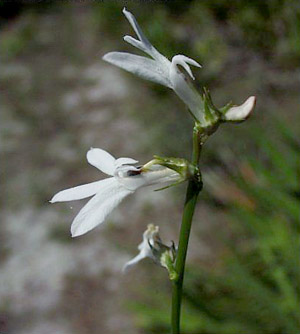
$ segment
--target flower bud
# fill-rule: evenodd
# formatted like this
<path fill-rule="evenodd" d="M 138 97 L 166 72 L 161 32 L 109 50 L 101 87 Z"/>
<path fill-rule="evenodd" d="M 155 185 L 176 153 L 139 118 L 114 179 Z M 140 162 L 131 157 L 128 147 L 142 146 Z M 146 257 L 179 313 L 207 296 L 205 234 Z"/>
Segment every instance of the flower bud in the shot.
<path fill-rule="evenodd" d="M 236 122 L 240 122 L 246 120 L 250 115 L 254 109 L 256 102 L 256 97 L 254 96 L 250 96 L 242 105 L 238 106 L 233 106 L 227 110 L 224 116 L 223 115 L 223 120 L 228 121 Z"/>
<path fill-rule="evenodd" d="M 229 103 L 223 107 L 218 108 L 214 105 L 210 94 L 208 90 L 204 88 L 203 100 L 204 102 L 204 111 L 205 123 L 196 122 L 196 126 L 197 130 L 200 135 L 202 144 L 208 137 L 215 132 L 221 123 L 226 122 L 241 122 L 247 119 L 250 115 L 254 109 L 256 101 L 256 96 L 250 96 L 243 104 L 239 106 L 235 106 L 231 103 Z"/>

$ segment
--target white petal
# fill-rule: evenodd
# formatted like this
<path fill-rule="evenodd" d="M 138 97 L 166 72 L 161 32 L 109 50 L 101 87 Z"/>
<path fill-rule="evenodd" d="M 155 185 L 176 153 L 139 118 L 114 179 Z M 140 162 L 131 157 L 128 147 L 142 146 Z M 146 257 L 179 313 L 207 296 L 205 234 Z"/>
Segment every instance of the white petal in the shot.
<path fill-rule="evenodd" d="M 174 66 L 181 65 L 187 72 L 193 80 L 195 79 L 191 70 L 188 64 L 188 63 L 195 66 L 200 67 L 202 66 L 199 64 L 194 60 L 190 58 L 183 55 L 177 55 L 172 58 L 172 66 Z"/>
<path fill-rule="evenodd" d="M 107 174 L 112 176 L 114 174 L 115 168 L 115 158 L 110 154 L 104 150 L 97 148 L 91 148 L 87 153 L 87 159 L 89 163 L 103 172 Z"/>
<path fill-rule="evenodd" d="M 127 8 L 123 8 L 123 12 L 126 17 L 137 35 L 141 42 L 146 46 L 150 48 L 151 48 L 151 44 L 147 38 L 146 38 L 138 24 L 135 18 L 130 12 L 125 9 Z"/>
<path fill-rule="evenodd" d="M 125 158 L 120 158 L 116 159 L 115 163 L 115 167 L 117 168 L 123 165 L 135 164 L 139 162 L 138 161 L 134 159 L 130 158 L 123 157 Z"/>
<path fill-rule="evenodd" d="M 123 272 L 124 271 L 130 266 L 134 265 L 143 259 L 147 257 L 151 258 L 151 259 L 155 260 L 155 257 L 151 248 L 150 243 L 153 247 L 154 245 L 157 241 L 160 241 L 159 234 L 159 227 L 152 224 L 148 225 L 147 229 L 143 234 L 143 241 L 139 244 L 138 248 L 140 252 L 139 253 L 138 255 L 128 262 L 127 262 L 123 268 Z"/>
<path fill-rule="evenodd" d="M 180 98 L 188 107 L 191 112 L 197 120 L 199 120 L 202 124 L 204 121 L 204 116 L 201 110 L 203 110 L 203 104 L 202 99 L 199 93 L 188 83 L 186 78 L 184 74 L 177 68 L 177 64 L 179 64 L 178 58 L 175 57 L 180 57 L 179 60 L 182 60 L 181 56 L 176 56 L 172 58 L 172 63 L 170 69 L 170 80 L 172 84 L 172 87 L 175 92 Z M 189 68 L 187 64 L 185 69 Z M 190 70 L 189 74 L 192 75 Z M 186 64 L 185 62 L 182 63 Z"/>
<path fill-rule="evenodd" d="M 189 64 L 197 67 L 202 68 L 202 66 L 197 62 L 193 59 L 183 55 L 179 55 L 184 59 L 185 62 Z"/>
<path fill-rule="evenodd" d="M 152 185 L 159 184 L 163 185 L 170 182 L 175 182 L 181 179 L 180 175 L 172 169 L 158 165 L 152 165 L 151 170 L 141 173 L 141 177 L 144 179 L 145 185 Z"/>
<path fill-rule="evenodd" d="M 135 47 L 143 51 L 144 52 L 149 54 L 149 50 L 146 48 L 142 42 L 136 39 L 131 36 L 126 35 L 126 36 L 123 37 L 124 41 L 125 41 Z"/>
<path fill-rule="evenodd" d="M 124 272 L 131 266 L 135 265 L 136 264 L 142 260 L 147 257 L 146 255 L 141 252 L 142 253 L 140 253 L 132 259 L 125 264 L 122 270 Z"/>
<path fill-rule="evenodd" d="M 225 115 L 225 119 L 229 121 L 242 121 L 249 117 L 251 113 L 254 109 L 256 101 L 256 97 L 254 96 L 252 96 L 248 98 L 242 105 L 233 107 L 229 109 Z"/>
<path fill-rule="evenodd" d="M 157 165 L 157 169 L 156 166 L 152 166 L 153 170 L 143 171 L 133 166 L 127 166 L 119 167 L 116 171 L 115 175 L 119 183 L 129 190 L 134 191 L 142 187 L 153 185 L 160 184 L 164 185 L 171 182 L 175 182 L 180 180 L 180 175 L 176 172 L 168 168 Z M 141 173 L 136 174 L 132 173 L 133 174 L 128 176 L 129 171 L 136 171 Z"/>
<path fill-rule="evenodd" d="M 144 57 L 122 52 L 111 52 L 104 55 L 103 60 L 104 60 L 127 71 L 132 73 L 144 79 L 152 81 L 171 88 L 171 83 L 168 77 L 168 70 L 161 66 L 159 66 L 159 63 L 151 59 Z"/>
<path fill-rule="evenodd" d="M 151 248 L 150 248 L 148 239 L 142 238 L 144 239 L 142 243 L 138 246 L 139 252 L 140 250 L 139 254 L 129 261 L 127 262 L 123 268 L 123 271 L 126 271 L 130 265 L 131 266 L 137 264 L 137 263 L 145 258 L 150 257 L 148 258 L 153 258 L 153 256 Z"/>
<path fill-rule="evenodd" d="M 51 203 L 60 202 L 70 201 L 83 199 L 94 195 L 99 191 L 101 191 L 101 188 L 104 188 L 111 182 L 110 179 L 106 179 L 102 180 L 83 185 L 78 186 L 61 191 L 56 194 L 50 201 Z"/>
<path fill-rule="evenodd" d="M 110 178 L 111 184 L 93 197 L 81 210 L 74 220 L 71 227 L 71 231 L 73 238 L 84 234 L 96 227 L 98 225 L 104 222 L 104 221 L 111 211 L 127 196 L 133 192 L 123 187 L 119 184 L 115 178 Z"/>
<path fill-rule="evenodd" d="M 126 165 L 120 167 L 116 169 L 115 176 L 120 184 L 121 184 L 127 189 L 134 191 L 142 187 L 147 185 L 147 182 L 141 174 L 139 169 L 134 166 L 126 166 Z"/>
<path fill-rule="evenodd" d="M 124 39 L 127 42 L 143 51 L 152 57 L 163 67 L 169 67 L 170 63 L 166 57 L 165 57 L 156 50 L 146 37 L 142 31 L 136 20 L 134 16 L 124 8 L 123 12 L 126 17 L 136 33 L 140 41 L 140 42 L 129 36 L 125 36 Z"/>

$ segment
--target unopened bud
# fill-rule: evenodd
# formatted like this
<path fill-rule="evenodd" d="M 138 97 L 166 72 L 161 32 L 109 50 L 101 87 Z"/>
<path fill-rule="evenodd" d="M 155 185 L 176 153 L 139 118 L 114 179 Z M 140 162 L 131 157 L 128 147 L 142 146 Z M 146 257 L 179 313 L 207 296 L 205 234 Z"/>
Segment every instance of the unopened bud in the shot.
<path fill-rule="evenodd" d="M 256 102 L 256 97 L 254 96 L 250 96 L 242 105 L 238 106 L 234 106 L 228 109 L 223 117 L 224 121 L 240 122 L 246 120 L 251 114 L 254 109 Z"/>
<path fill-rule="evenodd" d="M 223 107 L 219 108 L 216 107 L 213 102 L 210 94 L 208 90 L 204 88 L 203 100 L 204 102 L 204 107 L 205 123 L 196 122 L 196 126 L 201 136 L 202 142 L 206 141 L 208 137 L 214 133 L 222 122 L 241 122 L 247 119 L 250 115 L 254 109 L 256 101 L 256 96 L 250 96 L 243 104 L 239 106 L 235 106 L 231 103 L 229 103 Z"/>

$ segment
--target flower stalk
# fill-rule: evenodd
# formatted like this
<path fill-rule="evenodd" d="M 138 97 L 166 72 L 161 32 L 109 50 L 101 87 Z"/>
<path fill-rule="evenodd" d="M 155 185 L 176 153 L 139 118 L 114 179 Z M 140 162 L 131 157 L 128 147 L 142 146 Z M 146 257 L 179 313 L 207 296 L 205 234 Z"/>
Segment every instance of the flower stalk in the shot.
<path fill-rule="evenodd" d="M 172 300 L 171 323 L 171 334 L 180 334 L 180 321 L 182 297 L 182 291 L 184 278 L 186 258 L 192 222 L 194 212 L 197 201 L 198 195 L 202 188 L 202 182 L 199 172 L 198 176 L 190 179 L 188 184 L 183 214 L 176 260 L 175 266 L 175 270 L 177 274 L 177 279 L 172 282 Z M 202 145 L 201 141 L 199 128 L 195 125 L 193 132 L 193 146 L 192 163 L 198 167 Z"/>

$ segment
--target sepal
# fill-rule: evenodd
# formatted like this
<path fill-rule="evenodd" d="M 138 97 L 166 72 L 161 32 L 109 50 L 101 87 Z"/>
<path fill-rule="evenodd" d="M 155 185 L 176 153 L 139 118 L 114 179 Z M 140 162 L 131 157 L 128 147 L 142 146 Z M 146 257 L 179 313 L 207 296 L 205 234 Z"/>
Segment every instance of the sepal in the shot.
<path fill-rule="evenodd" d="M 148 241 L 150 249 L 151 249 L 152 253 L 152 257 L 155 262 L 168 270 L 170 280 L 177 280 L 178 276 L 178 275 L 175 269 L 175 264 L 177 252 L 175 245 L 173 240 L 171 246 L 168 246 L 162 243 L 161 238 L 160 240 L 159 235 L 156 241 L 153 245 Z M 148 227 L 149 228 L 150 224 Z"/>
<path fill-rule="evenodd" d="M 175 268 L 175 263 L 177 252 L 174 242 L 172 242 L 172 246 L 162 253 L 160 257 L 160 262 L 161 266 L 166 268 L 169 274 L 169 277 L 171 281 L 177 281 L 178 277 L 178 274 Z"/>
<path fill-rule="evenodd" d="M 203 89 L 204 91 L 203 95 L 204 107 L 204 112 L 206 123 L 207 125 L 211 125 L 217 122 L 220 117 L 220 110 L 214 106 L 210 93 L 208 89 L 204 87 Z"/>

